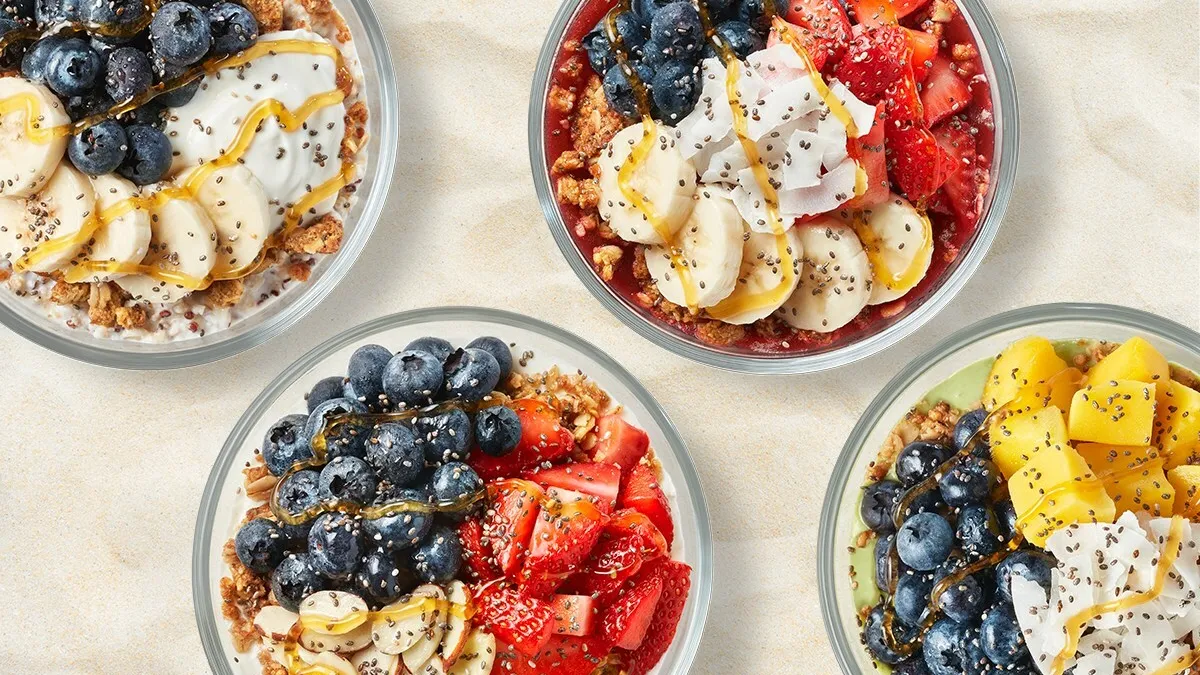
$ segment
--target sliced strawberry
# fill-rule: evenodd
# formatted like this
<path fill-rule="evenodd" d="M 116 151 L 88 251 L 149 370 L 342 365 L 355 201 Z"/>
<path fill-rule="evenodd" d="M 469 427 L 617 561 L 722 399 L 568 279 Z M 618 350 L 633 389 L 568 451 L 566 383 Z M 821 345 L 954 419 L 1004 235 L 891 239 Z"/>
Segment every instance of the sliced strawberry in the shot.
<path fill-rule="evenodd" d="M 593 632 L 596 612 L 596 601 L 589 595 L 566 595 L 556 594 L 551 597 L 550 604 L 554 612 L 554 634 L 559 635 L 587 636 Z"/>
<path fill-rule="evenodd" d="M 654 543 L 637 531 L 617 537 L 603 536 L 593 551 L 583 570 L 569 577 L 563 585 L 564 591 L 593 597 L 603 608 L 611 605 L 625 588 L 627 582 L 638 574 L 645 562 L 664 554 Z"/>
<path fill-rule="evenodd" d="M 953 70 L 949 59 L 942 57 L 935 60 L 920 95 L 924 111 L 926 126 L 932 127 L 942 120 L 965 107 L 971 100 L 970 90 L 966 82 Z"/>
<path fill-rule="evenodd" d="M 606 609 L 601 619 L 600 628 L 601 634 L 618 648 L 629 650 L 635 650 L 640 646 L 647 632 L 663 589 L 662 580 L 655 575 L 644 579 L 639 577 L 632 589 L 625 593 L 611 606 Z"/>
<path fill-rule="evenodd" d="M 538 399 L 519 399 L 508 404 L 516 413 L 521 423 L 521 437 L 516 448 L 503 457 L 495 457 L 479 452 L 471 452 L 467 463 L 485 480 L 515 477 L 525 470 L 530 469 L 544 462 L 552 462 L 566 456 L 574 447 L 574 438 L 571 432 L 561 425 L 557 411 Z"/>
<path fill-rule="evenodd" d="M 482 590 L 475 598 L 476 613 L 474 620 L 501 641 L 512 646 L 519 652 L 527 656 L 535 656 L 545 646 L 552 636 L 554 621 L 553 610 L 549 604 L 535 598 L 529 598 L 508 587 L 502 586 L 493 586 Z"/>
<path fill-rule="evenodd" d="M 527 478 L 545 487 L 555 487 L 588 494 L 597 497 L 608 506 L 615 505 L 618 496 L 621 476 L 620 467 L 604 463 L 575 463 L 562 465 L 527 473 Z"/>
<path fill-rule="evenodd" d="M 622 508 L 630 508 L 647 516 L 663 535 L 669 548 L 673 541 L 674 529 L 669 503 L 659 484 L 659 479 L 654 469 L 648 466 L 640 465 L 633 469 L 623 483 L 617 505 Z"/>
<path fill-rule="evenodd" d="M 604 526 L 604 517 L 588 500 L 586 495 L 558 489 L 562 503 L 552 503 L 540 509 L 526 560 L 519 576 L 521 591 L 535 597 L 544 597 L 554 592 L 566 578 L 581 568 L 598 541 Z M 581 503 L 588 508 L 580 508 Z"/>
<path fill-rule="evenodd" d="M 495 664 L 492 672 L 507 675 L 590 675 L 605 661 L 611 650 L 611 645 L 606 643 L 600 636 L 578 637 L 564 635 L 554 635 L 539 653 L 531 657 L 502 644 L 497 645 L 498 649 Z"/>
<path fill-rule="evenodd" d="M 847 202 L 846 207 L 857 209 L 870 207 L 885 201 L 890 193 L 885 150 L 885 104 L 879 103 L 876 107 L 875 119 L 869 133 L 864 136 L 851 140 L 848 146 L 848 152 L 859 164 L 866 173 L 867 188 L 864 193 Z"/>
<path fill-rule="evenodd" d="M 540 508 L 537 495 L 519 482 L 505 482 L 490 488 L 491 504 L 485 515 L 482 530 L 483 539 L 492 549 L 493 559 L 503 573 L 511 578 L 515 577 L 523 565 Z"/>
<path fill-rule="evenodd" d="M 457 529 L 463 548 L 463 558 L 466 563 L 472 581 L 485 582 L 500 578 L 502 573 L 496 564 L 494 549 L 484 543 L 483 526 L 477 518 L 470 518 L 459 524 Z"/>
<path fill-rule="evenodd" d="M 832 71 L 859 99 L 873 104 L 883 100 L 887 90 L 901 80 L 908 70 L 907 66 L 910 56 L 909 40 L 905 31 L 897 26 L 883 25 L 863 30 L 857 30 L 845 54 Z"/>
<path fill-rule="evenodd" d="M 883 96 L 886 108 L 886 118 L 891 126 L 897 126 L 907 123 L 915 123 L 924 124 L 924 114 L 918 86 L 910 67 L 904 76 L 887 89 Z"/>
<path fill-rule="evenodd" d="M 640 462 L 649 449 L 649 437 L 646 432 L 630 424 L 618 415 L 608 415 L 600 418 L 597 424 L 598 440 L 592 455 L 595 462 L 617 465 L 625 474 Z"/>
<path fill-rule="evenodd" d="M 618 511 L 609 518 L 605 526 L 604 535 L 613 538 L 619 538 L 633 534 L 637 534 L 643 537 L 648 545 L 653 548 L 661 555 L 665 555 L 669 553 L 670 546 L 666 538 L 656 525 L 646 515 L 631 508 L 627 508 Z"/>
<path fill-rule="evenodd" d="M 937 56 L 939 46 L 937 36 L 926 31 L 903 28 L 909 40 L 911 51 L 910 62 L 912 66 L 915 81 L 920 82 L 924 81 L 934 60 Z"/>
<path fill-rule="evenodd" d="M 884 24 L 895 24 L 897 21 L 927 4 L 931 0 L 848 0 L 847 4 L 850 10 L 850 16 L 859 23 L 870 26 Z"/>
<path fill-rule="evenodd" d="M 683 614 L 691 584 L 691 568 L 686 564 L 667 558 L 661 558 L 646 565 L 638 579 L 658 579 L 662 585 L 661 595 L 649 626 L 641 645 L 626 657 L 627 675 L 645 675 L 656 666 L 671 644 Z"/>
<path fill-rule="evenodd" d="M 851 37 L 851 24 L 844 8 L 839 0 L 788 0 L 788 9 L 783 18 L 795 27 L 803 45 L 819 70 L 823 70 L 823 63 L 834 62 L 841 58 Z M 818 63 L 818 54 L 823 54 L 824 58 Z"/>
<path fill-rule="evenodd" d="M 948 207 L 958 219 L 960 223 L 970 226 L 978 220 L 983 195 L 986 191 L 986 183 L 982 181 L 978 168 L 977 147 L 975 138 L 959 120 L 951 120 L 934 131 L 938 144 L 949 158 L 951 167 L 949 177 L 941 189 Z"/>
<path fill-rule="evenodd" d="M 921 126 L 910 124 L 893 127 L 890 122 L 886 128 L 887 152 L 892 176 L 901 193 L 913 202 L 929 198 L 945 182 L 949 174 L 950 159 L 929 130 Z"/>
<path fill-rule="evenodd" d="M 799 44 L 808 55 L 817 71 L 822 71 L 830 59 L 831 53 L 835 52 L 827 41 L 816 36 L 812 31 L 800 26 L 786 22 L 776 17 L 776 23 L 768 34 L 767 45 L 769 49 L 785 41 L 780 36 L 780 30 L 786 30 Z"/>

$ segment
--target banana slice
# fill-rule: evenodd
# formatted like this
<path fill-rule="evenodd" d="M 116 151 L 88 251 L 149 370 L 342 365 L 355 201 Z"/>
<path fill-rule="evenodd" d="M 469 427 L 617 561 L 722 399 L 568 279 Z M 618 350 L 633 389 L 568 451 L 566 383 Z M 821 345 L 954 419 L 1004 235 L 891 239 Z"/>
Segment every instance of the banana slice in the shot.
<path fill-rule="evenodd" d="M 780 308 L 792 295 L 799 283 L 803 266 L 803 247 L 795 227 L 791 228 L 784 234 L 786 249 L 791 258 L 790 273 L 783 266 L 784 260 L 779 251 L 779 241 L 777 235 L 754 232 L 746 227 L 743 236 L 744 241 L 740 271 L 734 290 L 722 303 L 710 310 L 710 314 L 724 322 L 734 324 L 748 324 L 768 316 Z"/>
<path fill-rule="evenodd" d="M 64 162 L 38 193 L 24 200 L 25 212 L 21 221 L 15 225 L 17 231 L 6 238 L 4 255 L 25 270 L 44 273 L 53 272 L 69 262 L 85 243 L 79 232 L 86 226 L 95 225 L 96 198 L 90 179 Z"/>
<path fill-rule="evenodd" d="M 706 185 L 697 191 L 697 200 L 688 220 L 676 237 L 676 253 L 680 259 L 678 263 L 673 260 L 672 249 L 665 246 L 650 246 L 645 254 L 648 269 L 660 292 L 670 302 L 683 306 L 709 307 L 715 305 L 732 293 L 737 280 L 743 248 L 743 223 L 726 190 Z M 685 293 L 684 280 L 675 268 L 677 264 L 687 266 L 688 286 Z"/>
<path fill-rule="evenodd" d="M 156 209 L 152 225 L 152 237 L 149 254 L 144 263 L 153 268 L 199 280 L 207 276 L 213 268 L 216 258 L 216 236 L 214 226 L 205 213 L 195 202 L 185 199 L 171 199 Z M 162 281 L 145 274 L 134 274 L 121 277 L 115 282 L 136 299 L 157 303 L 173 303 L 193 291 L 172 280 Z"/>
<path fill-rule="evenodd" d="M 404 664 L 410 671 L 415 672 L 434 657 L 442 641 L 446 617 L 446 596 L 443 590 L 435 585 L 424 585 L 417 588 L 414 592 L 414 597 L 425 596 L 439 601 L 438 607 L 424 612 L 430 616 L 430 623 L 425 631 L 417 636 L 417 641 L 402 654 L 402 660 Z"/>
<path fill-rule="evenodd" d="M 638 123 L 619 132 L 610 142 L 598 160 L 601 171 L 599 180 L 600 192 L 599 213 L 614 232 L 627 241 L 648 244 L 665 244 L 687 220 L 693 208 L 693 196 L 696 191 L 696 171 L 692 162 L 683 158 L 669 128 L 662 126 L 657 127 L 657 139 L 645 160 L 639 163 L 632 175 L 630 187 L 643 196 L 657 215 L 662 232 L 652 224 L 644 213 L 629 202 L 620 187 L 619 172 L 643 137 L 643 123 Z"/>
<path fill-rule="evenodd" d="M 495 637 L 476 628 L 470 635 L 462 653 L 449 671 L 449 675 L 488 675 L 493 669 L 497 647 Z"/>
<path fill-rule="evenodd" d="M 920 213 L 909 201 L 893 193 L 889 199 L 865 211 L 860 230 L 872 266 L 873 276 L 869 304 L 874 305 L 886 303 L 902 297 L 919 283 L 925 276 L 931 263 L 933 249 L 931 227 L 927 217 Z M 890 280 L 881 279 L 880 261 Z"/>
<path fill-rule="evenodd" d="M 23 199 L 9 198 L 0 197 L 0 259 L 10 263 L 14 262 L 20 257 L 25 237 L 25 203 Z"/>
<path fill-rule="evenodd" d="M 71 263 L 72 267 L 79 263 L 91 261 L 105 261 L 121 264 L 141 262 L 147 254 L 152 235 L 149 212 L 143 208 L 135 207 L 100 226 Z M 124 210 L 137 195 L 137 188 L 130 182 L 111 174 L 91 178 L 96 195 L 98 216 L 103 216 L 107 210 L 120 206 Z M 66 276 L 68 281 L 75 283 L 107 281 L 119 277 L 123 274 L 68 270 Z"/>
<path fill-rule="evenodd" d="M 422 641 L 427 634 L 431 634 L 442 617 L 437 609 L 428 609 L 427 599 L 439 600 L 445 597 L 440 588 L 429 584 L 416 588 L 412 594 L 382 608 L 379 617 L 372 621 L 372 636 L 375 646 L 381 651 L 387 654 L 402 654 Z M 417 662 L 422 663 L 428 656 Z M 441 633 L 439 629 L 438 635 L 440 640 Z"/>
<path fill-rule="evenodd" d="M 66 135 L 49 132 L 55 128 L 70 124 L 70 119 L 63 105 L 56 96 L 43 86 L 18 77 L 0 77 L 0 197 L 27 197 L 37 192 L 55 173 L 64 155 L 68 139 Z M 31 111 L 33 115 L 32 125 L 29 118 Z"/>
<path fill-rule="evenodd" d="M 299 672 L 306 672 L 321 673 L 321 675 L 359 675 L 358 671 L 350 661 L 332 652 L 320 652 L 315 655 L 311 661 L 306 660 L 307 663 L 315 669 L 311 671 L 302 670 Z"/>
<path fill-rule="evenodd" d="M 866 305 L 869 295 L 870 266 L 860 241 L 852 229 L 831 218 L 825 218 L 796 227 L 804 252 L 804 263 L 798 288 L 776 313 L 795 328 L 825 333 L 834 331 L 852 321 Z"/>
<path fill-rule="evenodd" d="M 351 662 L 360 675 L 400 675 L 405 672 L 398 655 L 384 653 L 372 645 L 352 655 Z"/>
<path fill-rule="evenodd" d="M 323 591 L 309 595 L 304 599 L 299 608 L 300 623 L 307 630 L 328 635 L 341 635 L 352 631 L 366 624 L 368 616 L 368 606 L 359 596 L 343 591 Z"/>
<path fill-rule="evenodd" d="M 298 642 L 307 649 L 316 652 L 332 652 L 342 654 L 351 654 L 372 643 L 371 626 L 365 623 L 348 632 L 338 635 L 332 635 L 309 629 L 302 630 Z"/>
<path fill-rule="evenodd" d="M 251 171 L 239 163 L 214 171 L 195 192 L 196 201 L 207 213 L 217 233 L 217 259 L 214 269 L 217 273 L 244 267 L 252 263 L 265 244 L 271 233 L 272 223 L 269 201 L 260 181 Z"/>
<path fill-rule="evenodd" d="M 419 666 L 411 669 L 412 675 L 447 675 L 447 670 L 445 665 L 440 656 L 434 655 L 430 659 Z"/>

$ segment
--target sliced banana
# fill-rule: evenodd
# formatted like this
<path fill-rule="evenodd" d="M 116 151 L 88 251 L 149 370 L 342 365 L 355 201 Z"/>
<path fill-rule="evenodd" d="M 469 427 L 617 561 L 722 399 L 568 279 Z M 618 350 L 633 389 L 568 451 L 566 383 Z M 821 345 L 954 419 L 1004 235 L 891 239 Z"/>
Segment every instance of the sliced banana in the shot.
<path fill-rule="evenodd" d="M 306 630 L 329 635 L 341 635 L 352 631 L 366 624 L 368 616 L 368 606 L 359 596 L 343 591 L 320 591 L 305 598 L 299 609 L 299 621 Z"/>
<path fill-rule="evenodd" d="M 211 219 L 217 234 L 217 260 L 213 270 L 218 273 L 242 268 L 252 263 L 263 248 L 271 233 L 272 223 L 269 201 L 260 181 L 251 171 L 240 163 L 214 171 L 196 190 L 195 199 Z"/>
<path fill-rule="evenodd" d="M 307 649 L 316 652 L 333 652 L 343 654 L 353 653 L 372 643 L 371 627 L 365 623 L 350 631 L 336 636 L 305 628 L 300 634 L 299 643 Z"/>
<path fill-rule="evenodd" d="M 0 197 L 0 260 L 14 262 L 20 257 L 26 236 L 25 211 L 25 203 L 23 199 L 9 198 Z"/>
<path fill-rule="evenodd" d="M 75 268 L 76 264 L 91 261 L 113 262 L 118 264 L 139 263 L 147 256 L 152 235 L 150 213 L 132 202 L 138 195 L 137 188 L 130 182 L 112 174 L 107 174 L 91 178 L 96 195 L 98 216 L 107 221 L 102 223 L 72 261 L 71 268 Z M 92 282 L 107 281 L 124 275 L 117 273 L 107 273 L 95 271 L 68 269 L 67 280 L 71 282 Z M 115 218 L 106 219 L 106 210 L 110 213 L 113 208 L 120 208 L 123 213 Z"/>
<path fill-rule="evenodd" d="M 405 672 L 398 655 L 384 653 L 372 645 L 352 655 L 351 661 L 352 664 L 360 675 L 400 675 Z"/>
<path fill-rule="evenodd" d="M 693 196 L 696 191 L 696 171 L 692 162 L 684 159 L 676 145 L 674 134 L 665 126 L 657 127 L 657 139 L 646 159 L 638 164 L 631 177 L 630 186 L 646 200 L 657 216 L 662 233 L 621 191 L 619 172 L 643 137 L 643 124 L 639 123 L 623 129 L 610 142 L 598 160 L 601 172 L 599 180 L 600 194 L 599 213 L 617 235 L 628 241 L 649 244 L 665 244 L 687 220 L 693 208 Z"/>
<path fill-rule="evenodd" d="M 866 305 L 869 295 L 870 267 L 860 241 L 852 229 L 831 218 L 823 218 L 811 223 L 796 226 L 805 254 L 800 283 L 797 289 L 778 311 L 777 315 L 795 328 L 825 333 L 834 331 L 852 321 Z"/>
<path fill-rule="evenodd" d="M 497 646 L 495 638 L 490 634 L 476 628 L 470 635 L 462 653 L 449 671 L 449 675 L 488 675 L 494 667 Z"/>
<path fill-rule="evenodd" d="M 281 642 L 287 639 L 300 619 L 299 615 L 276 605 L 269 605 L 260 609 L 254 619 L 254 625 L 264 637 L 276 642 Z"/>
<path fill-rule="evenodd" d="M 733 292 L 721 303 L 709 312 L 724 322 L 734 324 L 748 324 L 768 316 L 780 308 L 791 296 L 799 283 L 803 264 L 803 247 L 795 227 L 791 228 L 784 234 L 786 256 L 780 254 L 779 237 L 773 234 L 753 232 L 746 226 L 743 236 L 744 240 L 740 270 Z M 785 263 L 790 266 L 790 271 L 784 268 Z"/>
<path fill-rule="evenodd" d="M 181 274 L 191 279 L 201 280 L 212 271 L 216 258 L 216 234 L 212 223 L 203 210 L 193 201 L 185 199 L 170 199 L 157 208 L 152 223 L 152 237 L 149 254 L 143 264 L 172 273 Z M 132 274 L 117 279 L 116 283 L 138 300 L 144 300 L 154 303 L 172 303 L 186 296 L 193 290 L 171 280 L 162 281 L 145 274 Z"/>
<path fill-rule="evenodd" d="M 909 201 L 893 193 L 889 199 L 864 212 L 863 222 L 868 230 L 869 237 L 863 237 L 865 246 L 877 249 L 872 252 L 874 256 L 880 258 L 890 274 L 903 277 L 900 283 L 893 282 L 894 288 L 880 278 L 880 270 L 874 269 L 869 304 L 875 305 L 893 301 L 905 295 L 923 279 L 931 263 L 933 247 L 930 222 Z"/>
<path fill-rule="evenodd" d="M 332 652 L 321 652 L 314 655 L 312 660 L 305 660 L 312 669 L 303 669 L 298 672 L 302 674 L 309 673 L 324 675 L 360 675 L 352 663 L 345 658 Z"/>
<path fill-rule="evenodd" d="M 401 654 L 423 640 L 425 635 L 432 633 L 436 624 L 441 620 L 440 612 L 428 609 L 425 605 L 428 599 L 444 599 L 444 594 L 441 589 L 431 585 L 424 585 L 414 590 L 413 594 L 384 607 L 380 612 L 380 616 L 373 621 L 371 626 L 373 643 L 381 651 L 388 654 Z"/>
<path fill-rule="evenodd" d="M 447 597 L 451 605 L 440 650 L 441 657 L 447 665 L 453 665 L 459 657 L 463 650 L 471 631 L 472 622 L 467 611 L 472 602 L 472 594 L 465 584 L 455 579 L 446 586 Z"/>
<path fill-rule="evenodd" d="M 411 669 L 412 675 L 447 675 L 447 670 L 445 664 L 440 656 L 434 654 L 430 659 L 419 666 Z"/>
<path fill-rule="evenodd" d="M 440 587 L 433 585 L 424 585 L 414 590 L 414 596 L 425 596 L 442 602 L 435 608 L 424 613 L 430 615 L 431 622 L 426 630 L 417 636 L 418 640 L 401 655 L 404 665 L 411 671 L 415 671 L 435 656 L 442 641 L 445 628 L 446 614 L 445 592 Z"/>
<path fill-rule="evenodd" d="M 743 249 L 743 222 L 725 189 L 709 186 L 698 189 L 696 203 L 688 220 L 676 237 L 674 249 L 663 246 L 650 246 L 645 253 L 648 270 L 662 295 L 671 302 L 682 306 L 711 307 L 732 293 L 737 280 Z M 688 279 L 686 291 L 683 279 L 676 266 L 686 266 Z M 672 255 L 672 249 L 677 254 L 678 263 Z"/>
<path fill-rule="evenodd" d="M 68 139 L 65 134 L 52 133 L 48 130 L 70 124 L 70 119 L 59 99 L 44 86 L 18 77 L 0 77 L 0 197 L 27 197 L 37 192 L 55 173 L 64 155 Z M 34 117 L 31 123 L 29 114 L 32 110 Z"/>
<path fill-rule="evenodd" d="M 80 234 L 84 227 L 94 227 L 96 223 L 96 196 L 90 180 L 67 163 L 62 163 L 41 190 L 24 201 L 25 213 L 15 235 L 6 242 L 9 247 L 4 253 L 24 270 L 45 273 L 53 272 L 68 263 L 83 246 L 85 238 Z"/>

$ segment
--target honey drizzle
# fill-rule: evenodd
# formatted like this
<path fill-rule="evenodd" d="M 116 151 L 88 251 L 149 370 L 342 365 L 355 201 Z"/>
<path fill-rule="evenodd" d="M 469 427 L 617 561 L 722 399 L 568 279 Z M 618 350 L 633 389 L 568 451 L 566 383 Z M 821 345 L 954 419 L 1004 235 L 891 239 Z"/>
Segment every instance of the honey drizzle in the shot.
<path fill-rule="evenodd" d="M 906 269 L 899 272 L 891 270 L 883 254 L 883 244 L 868 224 L 864 213 L 860 210 L 853 218 L 854 229 L 863 244 L 864 250 L 879 282 L 892 291 L 912 289 L 924 275 L 924 266 L 921 262 L 924 252 L 933 246 L 932 222 L 924 212 L 918 210 L 922 223 L 922 241 L 919 251 Z M 856 194 L 860 193 L 856 185 Z"/>
<path fill-rule="evenodd" d="M 788 23 L 778 16 L 772 16 L 772 29 L 776 31 L 781 41 L 791 47 L 803 62 L 808 73 L 809 78 L 825 105 L 833 116 L 845 126 L 848 138 L 857 138 L 860 134 L 852 116 L 846 107 L 832 92 L 824 80 L 804 45 Z M 856 184 L 856 194 L 860 194 L 858 189 Z M 769 6 L 768 2 L 763 6 Z"/>
<path fill-rule="evenodd" d="M 24 28 L 7 33 L 0 37 L 0 58 L 5 57 L 10 46 L 22 42 L 30 42 L 51 36 L 73 35 L 84 33 L 110 38 L 130 38 L 148 27 L 159 7 L 158 0 L 150 0 L 143 4 L 144 14 L 135 22 L 129 24 L 92 22 L 71 22 L 56 26 L 51 30 L 43 32 L 35 28 Z"/>

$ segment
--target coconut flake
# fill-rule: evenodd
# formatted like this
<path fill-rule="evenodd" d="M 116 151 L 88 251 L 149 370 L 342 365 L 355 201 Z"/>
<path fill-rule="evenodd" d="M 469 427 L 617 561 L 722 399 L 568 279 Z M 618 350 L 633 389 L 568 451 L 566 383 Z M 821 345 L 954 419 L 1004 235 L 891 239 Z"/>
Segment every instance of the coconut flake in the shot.
<path fill-rule="evenodd" d="M 859 99 L 841 82 L 834 80 L 830 87 L 831 94 L 842 103 L 849 113 L 857 129 L 857 138 L 867 135 L 873 126 L 876 114 L 876 106 L 864 102 Z"/>
<path fill-rule="evenodd" d="M 787 153 L 782 171 L 782 182 L 785 189 L 807 188 L 819 185 L 821 181 L 820 173 L 827 139 L 815 133 L 799 130 L 792 133 L 787 145 Z"/>
<path fill-rule="evenodd" d="M 857 162 L 847 157 L 842 163 L 822 176 L 819 185 L 793 189 L 786 189 L 779 192 L 780 211 L 787 217 L 796 218 L 824 213 L 834 210 L 847 201 L 854 197 L 854 191 L 857 180 Z"/>
<path fill-rule="evenodd" d="M 753 140 L 757 141 L 770 131 L 795 121 L 822 107 L 822 100 L 808 77 L 791 81 L 767 93 L 763 94 L 750 105 L 747 121 L 747 135 Z M 741 100 L 746 104 L 746 99 Z"/>
<path fill-rule="evenodd" d="M 788 45 L 781 43 L 748 55 L 747 61 L 770 86 L 777 88 L 801 78 L 808 79 L 808 71 L 803 61 L 793 48 Z"/>
<path fill-rule="evenodd" d="M 694 110 L 676 125 L 675 131 L 681 152 L 685 159 L 690 159 L 703 150 L 707 144 L 720 141 L 732 133 L 732 115 L 725 89 L 726 69 L 716 57 L 703 60 L 701 72 L 701 91 L 699 100 Z"/>

